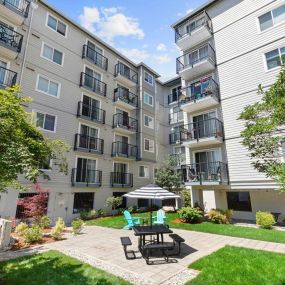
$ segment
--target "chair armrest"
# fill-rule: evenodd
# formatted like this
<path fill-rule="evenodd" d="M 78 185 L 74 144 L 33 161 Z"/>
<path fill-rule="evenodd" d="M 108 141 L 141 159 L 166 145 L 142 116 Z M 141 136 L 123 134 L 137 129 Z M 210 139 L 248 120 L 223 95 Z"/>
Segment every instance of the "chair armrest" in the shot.
<path fill-rule="evenodd" d="M 136 219 L 138 220 L 136 221 L 140 221 L 141 217 L 132 217 L 133 220 Z"/>

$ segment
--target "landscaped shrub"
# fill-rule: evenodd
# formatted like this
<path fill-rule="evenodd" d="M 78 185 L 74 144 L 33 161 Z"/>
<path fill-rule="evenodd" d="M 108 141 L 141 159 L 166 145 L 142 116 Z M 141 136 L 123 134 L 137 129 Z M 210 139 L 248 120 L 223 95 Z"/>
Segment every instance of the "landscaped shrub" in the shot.
<path fill-rule="evenodd" d="M 207 213 L 210 222 L 218 224 L 229 224 L 232 216 L 233 215 L 233 211 L 228 209 L 226 210 L 217 209 L 213 209 L 209 211 L 208 214 Z"/>
<path fill-rule="evenodd" d="M 113 212 L 112 214 L 115 215 L 114 210 L 122 205 L 123 201 L 123 197 L 119 197 L 111 196 L 106 199 L 106 207 L 111 207 L 111 208 Z"/>
<path fill-rule="evenodd" d="M 256 213 L 256 224 L 262 227 L 263 228 L 268 229 L 272 228 L 272 227 L 276 222 L 273 215 L 271 213 L 267 212 L 262 212 L 260 211 Z"/>
<path fill-rule="evenodd" d="M 88 220 L 95 219 L 96 217 L 96 210 L 94 209 L 92 209 L 88 211 L 81 211 L 80 214 L 80 218 L 83 220 Z"/>
<path fill-rule="evenodd" d="M 96 212 L 98 212 L 98 217 L 103 217 L 105 214 L 105 210 L 104 209 L 100 209 Z"/>
<path fill-rule="evenodd" d="M 16 225 L 15 231 L 19 236 L 23 236 L 24 232 L 24 231 L 28 229 L 28 224 L 23 222 L 21 222 L 17 227 Z"/>
<path fill-rule="evenodd" d="M 79 234 L 82 231 L 84 223 L 84 221 L 80 219 L 74 219 L 72 222 L 72 226 L 73 230 L 71 231 L 75 234 Z"/>
<path fill-rule="evenodd" d="M 118 208 L 118 215 L 122 215 L 124 211 L 124 208 Z"/>
<path fill-rule="evenodd" d="M 180 195 L 182 199 L 182 203 L 183 207 L 191 207 L 191 197 L 190 190 L 184 189 L 180 192 Z"/>
<path fill-rule="evenodd" d="M 51 222 L 50 218 L 47 216 L 42 216 L 39 221 L 39 226 L 44 229 L 49 227 Z"/>
<path fill-rule="evenodd" d="M 29 244 L 40 240 L 42 239 L 42 228 L 39 226 L 37 225 L 33 225 L 25 230 L 24 231 L 22 237 L 25 243 Z"/>
<path fill-rule="evenodd" d="M 57 221 L 56 222 L 55 226 L 52 228 L 51 235 L 55 240 L 58 240 L 62 238 L 62 234 L 64 230 L 65 226 L 65 224 L 62 218 L 59 217 Z"/>
<path fill-rule="evenodd" d="M 183 222 L 190 223 L 196 223 L 200 222 L 202 218 L 204 213 L 198 208 L 186 207 L 182 207 L 178 212 L 180 218 Z"/>

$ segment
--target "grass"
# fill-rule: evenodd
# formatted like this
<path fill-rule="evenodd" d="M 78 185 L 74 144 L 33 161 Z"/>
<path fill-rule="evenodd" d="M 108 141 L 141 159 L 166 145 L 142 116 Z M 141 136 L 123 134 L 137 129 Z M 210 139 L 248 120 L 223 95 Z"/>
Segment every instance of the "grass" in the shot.
<path fill-rule="evenodd" d="M 218 251 L 195 262 L 188 267 L 194 269 L 201 271 L 201 272 L 195 279 L 185 284 L 190 285 L 246 285 L 285 285 L 285 255 L 258 250 L 247 249 L 243 248 L 226 246 Z"/>
<path fill-rule="evenodd" d="M 272 242 L 285 243 L 285 232 L 274 230 L 255 228 L 244 227 L 240 226 L 228 225 L 212 224 L 214 223 L 205 222 L 198 224 L 178 224 L 171 221 L 178 218 L 178 214 L 174 213 L 167 213 L 167 220 L 171 228 L 176 228 L 186 230 L 216 234 L 237 237 L 266 241 Z M 87 225 L 94 225 L 113 228 L 122 229 L 126 223 L 123 216 L 116 216 L 112 217 L 87 221 Z M 136 214 L 133 216 L 149 217 L 149 213 L 141 213 L 140 214 Z"/>
<path fill-rule="evenodd" d="M 55 251 L 50 251 L 43 253 L 19 258 L 0 263 L 0 284 L 11 285 L 77 285 L 81 284 L 88 285 L 130 285 L 130 283 L 120 278 L 93 267 L 78 260 Z"/>

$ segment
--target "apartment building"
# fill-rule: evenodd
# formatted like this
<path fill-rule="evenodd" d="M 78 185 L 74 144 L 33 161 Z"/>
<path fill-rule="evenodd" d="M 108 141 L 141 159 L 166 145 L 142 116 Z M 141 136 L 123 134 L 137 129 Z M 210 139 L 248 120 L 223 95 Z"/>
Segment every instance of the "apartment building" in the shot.
<path fill-rule="evenodd" d="M 160 75 L 144 64 L 135 64 L 110 46 L 75 23 L 44 1 L 35 3 L 25 0 L 9 0 L 0 2 L 0 63 L 0 82 L 2 89 L 17 83 L 21 85 L 23 96 L 29 96 L 34 100 L 27 105 L 27 110 L 33 112 L 35 124 L 42 130 L 43 134 L 53 139 L 60 139 L 72 147 L 68 154 L 69 172 L 67 176 L 59 173 L 56 165 L 50 160 L 40 169 L 51 177 L 50 181 L 41 180 L 42 185 L 49 190 L 48 214 L 52 219 L 61 216 L 69 223 L 81 210 L 105 208 L 105 200 L 111 196 L 120 196 L 129 191 L 153 182 L 155 171 L 159 164 L 168 157 L 169 149 L 168 137 L 169 131 L 168 105 L 164 103 L 164 94 L 170 94 L 171 83 L 163 84 L 157 80 Z M 33 193 L 20 193 L 13 189 L 5 193 L 1 193 L 0 206 L 0 216 L 13 217 L 19 215 L 19 208 L 16 214 L 16 201 L 19 196 L 33 195 Z M 128 201 L 141 207 L 149 205 L 147 200 Z M 122 206 L 126 206 L 125 199 Z"/>
<path fill-rule="evenodd" d="M 179 106 L 183 110 L 184 118 L 183 127 L 174 132 L 171 142 L 175 145 L 185 147 L 186 162 L 181 168 L 185 185 L 190 189 L 192 196 L 192 203 L 202 205 L 207 209 L 216 208 L 229 208 L 234 210 L 234 217 L 241 219 L 255 219 L 255 211 L 268 211 L 281 214 L 278 221 L 285 219 L 285 193 L 281 193 L 274 182 L 255 170 L 251 165 L 247 150 L 242 146 L 240 133 L 243 128 L 243 122 L 238 118 L 244 107 L 258 101 L 257 87 L 260 83 L 266 88 L 270 87 L 275 81 L 280 70 L 281 56 L 285 54 L 285 0 L 261 0 L 257 1 L 249 0 L 211 0 L 173 24 L 176 43 L 181 51 L 181 56 L 177 60 L 177 74 L 183 79 L 179 97 Z"/>

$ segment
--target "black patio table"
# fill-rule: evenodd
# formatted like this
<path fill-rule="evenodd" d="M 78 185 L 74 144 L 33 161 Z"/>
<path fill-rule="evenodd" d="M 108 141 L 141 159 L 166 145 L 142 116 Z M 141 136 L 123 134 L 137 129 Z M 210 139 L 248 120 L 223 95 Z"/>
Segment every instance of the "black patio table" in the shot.
<path fill-rule="evenodd" d="M 164 241 L 163 236 L 165 234 L 170 234 L 174 232 L 167 227 L 168 226 L 160 225 L 153 225 L 151 226 L 134 226 L 133 228 L 135 236 L 139 236 L 139 245 L 138 245 L 140 252 L 142 248 L 146 243 L 146 241 L 145 237 L 148 236 L 156 235 L 157 237 L 156 242 L 158 243 L 160 242 L 159 237 L 160 235 L 161 239 L 161 243 L 162 242 Z"/>

